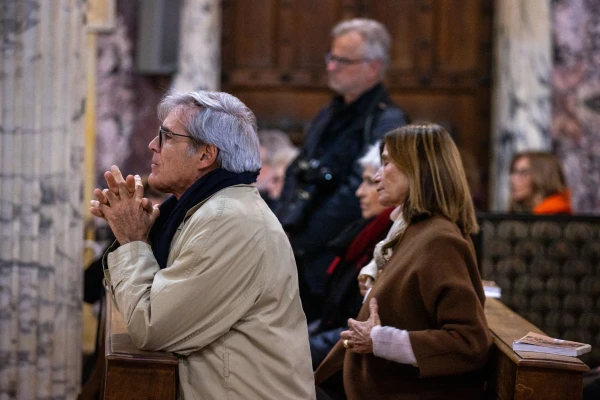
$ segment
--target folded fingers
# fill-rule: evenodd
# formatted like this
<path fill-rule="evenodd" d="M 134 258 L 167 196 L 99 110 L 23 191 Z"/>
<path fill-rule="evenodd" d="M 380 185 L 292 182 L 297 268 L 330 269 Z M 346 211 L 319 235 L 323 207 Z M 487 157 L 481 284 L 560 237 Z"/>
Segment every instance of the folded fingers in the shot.
<path fill-rule="evenodd" d="M 154 206 L 151 201 L 147 198 L 142 198 L 142 202 L 141 203 L 143 208 L 146 212 L 151 213 L 153 212 Z M 137 197 L 137 194 L 136 195 Z"/>
<path fill-rule="evenodd" d="M 99 218 L 105 218 L 105 217 L 101 209 L 101 205 L 99 201 L 97 200 L 91 200 L 90 203 L 90 213 L 95 216 Z"/>
<path fill-rule="evenodd" d="M 120 187 L 119 189 L 120 184 L 125 184 L 125 179 L 124 179 L 120 170 L 116 165 L 112 165 L 109 171 L 104 172 L 104 177 L 107 183 L 109 189 L 115 194 L 119 194 Z"/>
<path fill-rule="evenodd" d="M 135 177 L 133 177 L 134 187 L 134 194 L 137 199 L 142 199 L 144 194 L 144 189 L 141 177 L 139 175 L 135 175 Z M 129 181 L 129 179 L 131 175 L 127 177 Z"/>
<path fill-rule="evenodd" d="M 103 190 L 96 188 L 94 191 L 94 195 L 99 203 L 100 204 L 108 204 L 108 200 L 105 195 Z"/>

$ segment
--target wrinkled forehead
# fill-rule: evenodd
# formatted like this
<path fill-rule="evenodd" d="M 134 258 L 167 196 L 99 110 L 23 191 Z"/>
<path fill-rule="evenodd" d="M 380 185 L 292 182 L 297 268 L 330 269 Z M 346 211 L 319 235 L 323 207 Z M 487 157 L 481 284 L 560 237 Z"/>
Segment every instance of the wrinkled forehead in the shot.
<path fill-rule="evenodd" d="M 514 168 L 520 167 L 521 168 L 529 168 L 531 163 L 529 157 L 525 156 L 526 155 L 522 155 L 517 157 L 513 160 L 511 167 Z"/>
<path fill-rule="evenodd" d="M 332 40 L 331 49 L 332 53 L 337 56 L 354 57 L 363 57 L 365 50 L 365 43 L 363 38 L 361 34 L 355 31 L 350 31 L 339 35 Z"/>

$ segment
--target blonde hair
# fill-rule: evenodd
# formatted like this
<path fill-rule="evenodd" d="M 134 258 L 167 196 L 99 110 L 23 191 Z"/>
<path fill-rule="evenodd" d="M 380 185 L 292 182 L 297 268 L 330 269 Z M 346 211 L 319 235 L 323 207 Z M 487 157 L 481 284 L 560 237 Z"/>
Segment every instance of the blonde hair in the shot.
<path fill-rule="evenodd" d="M 476 219 L 474 206 L 459 151 L 448 132 L 441 126 L 431 123 L 417 123 L 404 126 L 389 132 L 385 135 L 384 141 L 391 161 L 401 169 L 407 176 L 409 184 L 408 196 L 403 205 L 403 217 L 407 224 L 420 219 L 435 215 L 441 215 L 449 219 L 456 224 L 464 235 L 476 233 L 479 229 Z"/>
<path fill-rule="evenodd" d="M 554 194 L 562 192 L 567 188 L 566 181 L 560 160 L 554 155 L 548 152 L 532 151 L 525 151 L 514 154 L 510 166 L 510 172 L 512 173 L 515 165 L 518 160 L 525 158 L 529 160 L 530 166 L 530 174 L 532 182 L 532 195 L 530 199 L 522 202 L 518 202 L 511 198 L 510 207 L 510 211 L 530 211 L 539 203 L 544 199 Z"/>

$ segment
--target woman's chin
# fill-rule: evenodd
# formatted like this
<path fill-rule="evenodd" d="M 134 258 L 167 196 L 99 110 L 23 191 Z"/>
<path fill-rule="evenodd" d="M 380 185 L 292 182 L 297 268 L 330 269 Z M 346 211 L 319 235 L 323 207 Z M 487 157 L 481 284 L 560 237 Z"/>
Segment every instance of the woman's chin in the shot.
<path fill-rule="evenodd" d="M 379 204 L 380 204 L 385 208 L 392 207 L 396 207 L 397 205 L 390 201 L 384 198 L 379 197 Z"/>

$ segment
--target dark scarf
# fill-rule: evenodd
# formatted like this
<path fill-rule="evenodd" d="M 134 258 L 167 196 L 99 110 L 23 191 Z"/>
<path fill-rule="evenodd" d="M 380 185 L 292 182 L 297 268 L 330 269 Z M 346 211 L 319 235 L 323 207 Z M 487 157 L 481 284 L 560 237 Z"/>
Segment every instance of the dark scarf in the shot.
<path fill-rule="evenodd" d="M 341 262 L 355 266 L 356 270 L 362 268 L 373 256 L 373 250 L 376 244 L 385 237 L 392 224 L 390 217 L 393 208 L 387 208 L 381 212 L 374 218 L 367 220 L 368 224 L 350 238 L 349 235 L 341 235 L 341 237 L 329 243 L 329 248 L 335 252 L 338 245 L 338 255 L 329 266 L 327 271 L 329 275 L 333 274 L 335 270 Z M 344 242 L 347 243 L 343 252 L 339 251 L 342 247 Z"/>
<path fill-rule="evenodd" d="M 160 216 L 154 224 L 150 232 L 149 237 L 154 255 L 161 269 L 166 267 L 172 239 L 179 226 L 184 219 L 187 212 L 196 205 L 205 200 L 217 192 L 228 187 L 241 184 L 250 184 L 255 182 L 259 172 L 251 172 L 235 173 L 219 168 L 206 174 L 199 179 L 177 200 L 175 196 L 170 197 L 160 205 Z"/>

